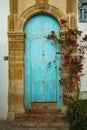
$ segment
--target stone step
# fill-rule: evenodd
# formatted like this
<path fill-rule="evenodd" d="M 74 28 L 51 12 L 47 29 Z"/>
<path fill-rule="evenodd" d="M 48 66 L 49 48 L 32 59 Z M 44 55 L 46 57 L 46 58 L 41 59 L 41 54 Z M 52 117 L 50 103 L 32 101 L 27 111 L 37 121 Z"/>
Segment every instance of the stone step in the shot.
<path fill-rule="evenodd" d="M 69 123 L 67 117 L 67 115 L 62 113 L 61 111 L 53 109 L 49 110 L 51 109 L 43 109 L 45 110 L 37 109 L 29 109 L 27 112 L 23 113 L 16 113 L 15 118 L 15 120 L 18 126 L 20 127 L 24 127 L 27 128 L 25 127 L 34 128 L 58 128 L 58 130 L 69 130 Z"/>
<path fill-rule="evenodd" d="M 26 109 L 26 113 L 50 113 L 54 114 L 61 113 L 61 109 Z"/>
<path fill-rule="evenodd" d="M 40 122 L 36 121 L 35 122 L 24 120 L 26 121 L 18 121 L 14 123 L 15 126 L 25 128 L 58 128 L 58 130 L 69 130 L 70 125 L 69 124 L 68 122 L 53 122 L 43 121 L 45 122 L 41 121 Z"/>
<path fill-rule="evenodd" d="M 44 113 L 40 112 L 42 113 L 18 113 L 15 115 L 15 119 L 18 120 L 22 120 L 35 121 L 56 121 L 60 122 L 63 121 L 67 121 L 67 116 L 65 114 L 59 113 L 53 113 L 47 112 L 49 113 L 45 112 L 47 113 L 42 112 Z"/>

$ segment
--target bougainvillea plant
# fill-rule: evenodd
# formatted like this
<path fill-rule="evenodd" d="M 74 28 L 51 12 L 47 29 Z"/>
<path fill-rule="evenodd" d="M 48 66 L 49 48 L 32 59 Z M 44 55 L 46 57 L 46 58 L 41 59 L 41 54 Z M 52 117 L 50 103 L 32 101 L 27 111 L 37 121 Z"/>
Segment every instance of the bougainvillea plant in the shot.
<path fill-rule="evenodd" d="M 80 87 L 79 88 L 80 84 L 80 76 L 82 76 L 83 64 L 82 62 L 84 58 L 84 55 L 86 46 L 84 46 L 82 45 L 83 41 L 87 41 L 87 35 L 85 36 L 81 42 L 81 43 L 78 44 L 78 39 L 77 41 L 78 36 L 81 36 L 82 31 L 80 31 L 77 29 L 70 29 L 67 25 L 67 20 L 63 19 L 60 20 L 61 26 L 62 26 L 66 28 L 65 30 L 66 30 L 64 34 L 63 35 L 63 39 L 61 34 L 60 40 L 57 36 L 56 37 L 55 31 L 51 31 L 51 35 L 50 33 L 47 37 L 48 40 L 52 40 L 56 43 L 54 44 L 60 44 L 61 48 L 62 51 L 60 52 L 56 52 L 57 55 L 62 55 L 62 65 L 60 69 L 62 74 L 61 80 L 59 81 L 62 86 L 64 87 L 65 91 L 63 93 L 63 98 L 66 98 L 67 99 L 66 102 L 70 102 L 68 101 L 75 98 L 74 97 L 77 98 L 79 97 Z M 76 93 L 76 97 L 75 97 L 74 92 Z M 63 73 L 68 73 L 66 74 L 64 75 L 66 76 L 62 76 L 65 74 Z M 65 69 L 65 72 L 64 71 Z"/>

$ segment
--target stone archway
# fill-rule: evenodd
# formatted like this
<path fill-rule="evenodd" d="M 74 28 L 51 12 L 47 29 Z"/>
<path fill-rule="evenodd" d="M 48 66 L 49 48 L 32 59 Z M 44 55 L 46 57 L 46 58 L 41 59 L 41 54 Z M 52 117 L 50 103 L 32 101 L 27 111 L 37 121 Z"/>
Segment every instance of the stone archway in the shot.
<path fill-rule="evenodd" d="M 55 7 L 49 4 L 48 0 L 34 0 L 34 3 L 32 3 L 32 0 L 31 1 L 32 5 L 28 7 L 28 0 L 25 1 L 25 6 L 23 5 L 19 5 L 20 0 L 10 0 L 10 14 L 8 18 L 8 32 L 9 50 L 9 101 L 8 108 L 9 106 L 8 113 L 8 119 L 14 119 L 16 113 L 21 113 L 25 112 L 24 101 L 24 48 L 25 48 L 24 44 L 25 38 L 25 34 L 23 31 L 24 26 L 27 20 L 32 16 L 36 14 L 39 14 L 44 13 L 52 15 L 58 22 L 61 18 L 65 18 L 69 21 L 68 22 L 70 26 L 69 20 L 70 22 L 70 16 L 68 17 L 67 13 L 66 15 L 62 12 L 62 8 L 60 11 L 57 7 Z M 61 30 L 61 35 L 64 34 L 64 30 Z"/>

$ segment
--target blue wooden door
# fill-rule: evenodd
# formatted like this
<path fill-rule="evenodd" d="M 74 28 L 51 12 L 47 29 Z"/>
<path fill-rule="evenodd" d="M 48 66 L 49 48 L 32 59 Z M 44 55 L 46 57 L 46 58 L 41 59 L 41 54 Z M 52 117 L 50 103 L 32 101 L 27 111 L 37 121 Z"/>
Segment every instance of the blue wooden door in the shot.
<path fill-rule="evenodd" d="M 57 107 L 60 108 L 61 108 L 62 104 L 62 100 L 61 96 L 62 92 L 61 86 L 59 82 L 60 78 L 61 78 L 61 74 L 59 70 L 59 68 L 61 65 L 61 57 L 60 55 L 56 55 L 56 52 L 61 51 L 60 48 L 59 44 L 54 43 L 52 40 L 47 40 L 47 35 L 50 34 L 50 33 L 53 29 L 58 37 L 59 37 L 59 33 L 60 29 L 59 23 L 52 17 L 48 15 L 42 14 L 34 16 L 29 20 L 28 20 L 24 28 L 24 32 L 26 33 L 25 44 L 24 63 L 24 68 L 25 88 L 25 107 L 30 109 L 32 101 L 33 102 L 57 102 Z"/>

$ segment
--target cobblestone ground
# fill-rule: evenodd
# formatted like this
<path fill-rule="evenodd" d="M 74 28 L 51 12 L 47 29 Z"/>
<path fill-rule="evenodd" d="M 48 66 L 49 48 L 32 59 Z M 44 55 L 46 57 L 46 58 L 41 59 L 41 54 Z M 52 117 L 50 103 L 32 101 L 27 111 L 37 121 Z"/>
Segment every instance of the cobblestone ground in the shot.
<path fill-rule="evenodd" d="M 0 121 L 0 130 L 58 130 L 58 128 L 23 128 L 18 126 L 15 122 L 11 121 Z"/>

